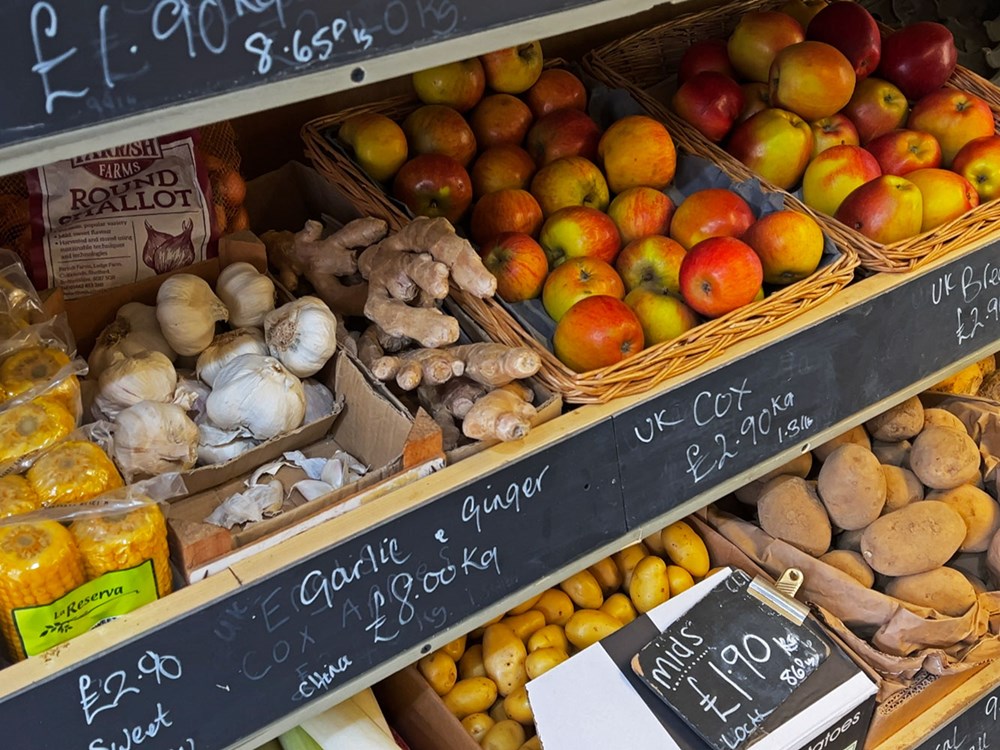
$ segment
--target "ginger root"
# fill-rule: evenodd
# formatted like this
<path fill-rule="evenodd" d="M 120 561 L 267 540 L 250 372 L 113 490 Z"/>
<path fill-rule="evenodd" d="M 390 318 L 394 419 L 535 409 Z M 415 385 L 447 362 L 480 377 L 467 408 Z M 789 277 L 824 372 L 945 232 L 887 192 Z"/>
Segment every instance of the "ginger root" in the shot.
<path fill-rule="evenodd" d="M 439 385 L 463 374 L 471 380 L 491 388 L 505 385 L 513 381 L 534 375 L 540 367 L 540 357 L 528 347 L 511 347 L 496 343 L 476 343 L 437 348 L 418 348 L 395 355 L 385 354 L 377 355 L 379 344 L 375 339 L 376 334 L 366 331 L 359 343 L 359 349 L 364 346 L 368 359 L 361 358 L 378 379 L 385 381 L 395 378 L 397 385 L 405 391 L 412 390 L 423 384 Z"/>
<path fill-rule="evenodd" d="M 489 388 L 483 384 L 475 382 L 464 377 L 457 377 L 452 379 L 441 388 L 441 401 L 449 413 L 458 420 L 464 419 L 476 401 L 488 392 Z"/>
<path fill-rule="evenodd" d="M 369 217 L 353 220 L 326 238 L 322 238 L 323 224 L 309 219 L 300 232 L 278 231 L 265 232 L 261 237 L 266 247 L 269 262 L 278 272 L 279 281 L 290 291 L 295 292 L 299 285 L 300 277 L 306 279 L 319 297 L 337 314 L 361 316 L 368 296 L 367 284 L 346 284 L 340 277 L 347 277 L 358 272 L 356 251 L 378 242 L 386 235 L 388 227 L 385 221 Z"/>
<path fill-rule="evenodd" d="M 475 381 L 491 387 L 503 386 L 515 380 L 531 377 L 537 373 L 541 365 L 541 360 L 538 354 L 528 347 L 511 347 L 501 343 L 482 342 L 452 347 L 450 350 L 453 356 L 465 363 L 464 375 Z"/>
<path fill-rule="evenodd" d="M 520 439 L 530 431 L 531 419 L 535 417 L 537 412 L 533 406 L 525 401 L 514 389 L 498 388 L 487 393 L 476 401 L 463 419 L 462 430 L 465 436 L 473 440 L 496 439 L 507 441 Z"/>
<path fill-rule="evenodd" d="M 368 298 L 363 313 L 389 335 L 409 337 L 425 347 L 434 348 L 454 343 L 459 338 L 459 326 L 455 319 L 445 315 L 435 306 L 435 302 L 447 296 L 451 281 L 463 290 L 478 297 L 490 296 L 496 291 L 496 279 L 486 268 L 469 242 L 459 237 L 450 223 L 442 218 L 418 217 L 402 229 L 364 250 L 358 258 L 358 269 L 369 285 Z"/>

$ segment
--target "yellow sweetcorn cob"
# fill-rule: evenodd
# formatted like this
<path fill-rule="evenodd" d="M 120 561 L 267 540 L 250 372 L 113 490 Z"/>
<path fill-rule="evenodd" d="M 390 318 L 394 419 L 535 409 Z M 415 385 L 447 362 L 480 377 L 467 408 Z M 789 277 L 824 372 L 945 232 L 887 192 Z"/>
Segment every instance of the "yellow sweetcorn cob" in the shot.
<path fill-rule="evenodd" d="M 172 591 L 166 523 L 159 506 L 152 504 L 119 514 L 79 519 L 70 524 L 70 530 L 81 553 L 88 579 L 93 579 L 107 572 L 132 568 L 149 559 L 153 559 L 153 566 L 159 596 L 163 597 Z"/>
<path fill-rule="evenodd" d="M 59 404 L 44 397 L 40 397 L 31 401 L 0 412 L 0 464 L 15 460 L 52 445 L 76 429 L 76 421 L 73 415 Z"/>
<path fill-rule="evenodd" d="M 69 365 L 71 359 L 62 351 L 54 348 L 30 347 L 16 352 L 0 363 L 0 389 L 8 399 L 49 383 L 63 368 Z M 76 415 L 80 413 L 80 386 L 76 375 L 69 375 L 45 391 L 43 396 L 61 404 L 69 413 Z"/>
<path fill-rule="evenodd" d="M 84 502 L 110 490 L 122 487 L 124 483 L 116 467 L 104 451 L 96 444 L 80 440 L 69 440 L 57 445 L 37 459 L 25 475 L 38 495 L 43 506 L 58 504 Z"/>
<path fill-rule="evenodd" d="M 57 521 L 38 522 L 0 526 L 0 628 L 12 659 L 18 660 L 26 657 L 14 625 L 13 612 L 17 608 L 49 604 L 84 583 L 86 579 L 82 559 L 71 533 Z"/>
<path fill-rule="evenodd" d="M 42 506 L 40 500 L 34 489 L 24 476 L 13 474 L 0 477 L 0 519 L 32 511 Z"/>

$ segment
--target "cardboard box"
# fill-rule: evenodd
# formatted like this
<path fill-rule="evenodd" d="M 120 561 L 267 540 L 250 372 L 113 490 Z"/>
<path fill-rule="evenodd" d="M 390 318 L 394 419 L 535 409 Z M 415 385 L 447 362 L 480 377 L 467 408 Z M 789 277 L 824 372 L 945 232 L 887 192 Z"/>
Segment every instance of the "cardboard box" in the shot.
<path fill-rule="evenodd" d="M 307 457 L 330 456 L 338 449 L 344 450 L 369 467 L 368 473 L 356 482 L 310 501 L 297 494 L 287 497 L 293 483 L 306 477 L 298 468 L 285 467 L 276 475 L 286 489 L 286 502 L 278 516 L 229 530 L 203 522 L 220 503 L 246 488 L 245 480 L 260 466 L 280 457 L 287 448 L 253 464 L 217 486 L 193 494 L 170 504 L 166 511 L 173 558 L 187 580 L 193 582 L 329 519 L 348 511 L 389 491 L 428 474 L 444 465 L 439 432 L 435 454 L 432 434 L 428 451 L 426 434 L 415 427 L 413 418 L 398 406 L 382 397 L 345 352 L 338 352 L 327 384 L 344 406 L 328 433 L 301 450 Z M 417 459 L 408 457 L 408 449 Z M 416 450 L 418 443 L 426 450 Z"/>

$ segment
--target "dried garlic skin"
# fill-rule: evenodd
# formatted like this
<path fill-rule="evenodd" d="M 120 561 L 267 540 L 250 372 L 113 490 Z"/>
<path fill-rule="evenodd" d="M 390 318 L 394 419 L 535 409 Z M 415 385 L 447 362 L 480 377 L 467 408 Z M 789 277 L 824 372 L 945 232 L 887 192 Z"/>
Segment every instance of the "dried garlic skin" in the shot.
<path fill-rule="evenodd" d="M 315 297 L 305 296 L 285 304 L 268 314 L 264 321 L 264 331 L 269 353 L 280 361 L 293 374 L 301 378 L 316 374 L 334 354 L 337 344 L 337 318 L 323 301 Z"/>

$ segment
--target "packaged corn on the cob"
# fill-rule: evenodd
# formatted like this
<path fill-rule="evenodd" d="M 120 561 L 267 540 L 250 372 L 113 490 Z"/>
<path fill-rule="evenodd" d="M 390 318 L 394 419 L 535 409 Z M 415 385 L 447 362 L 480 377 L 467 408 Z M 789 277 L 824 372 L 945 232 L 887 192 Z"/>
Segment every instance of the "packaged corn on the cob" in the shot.
<path fill-rule="evenodd" d="M 0 519 L 0 633 L 10 659 L 17 660 L 43 652 L 78 635 L 172 592 L 172 583 L 166 524 L 159 502 L 187 492 L 180 475 L 172 474 L 113 490 L 82 504 L 48 506 Z M 0 477 L 0 498 L 30 497 L 31 483 L 16 476 Z"/>

